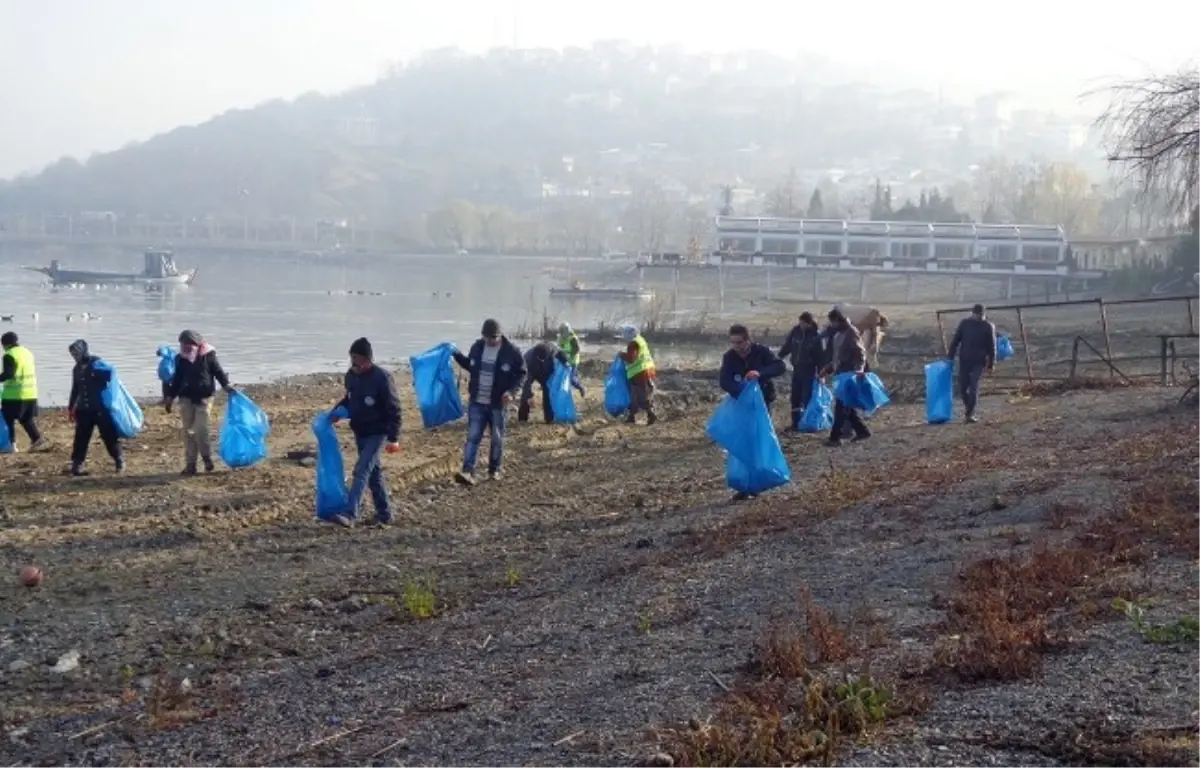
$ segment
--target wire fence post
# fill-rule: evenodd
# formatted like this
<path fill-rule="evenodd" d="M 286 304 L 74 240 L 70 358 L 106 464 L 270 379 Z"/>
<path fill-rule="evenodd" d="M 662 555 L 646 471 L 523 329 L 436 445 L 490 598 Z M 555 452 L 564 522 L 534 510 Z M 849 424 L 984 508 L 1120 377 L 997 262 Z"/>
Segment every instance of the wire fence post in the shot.
<path fill-rule="evenodd" d="M 1097 299 L 1105 346 L 1105 354 L 1110 362 L 1109 377 L 1112 378 L 1114 374 L 1111 365 L 1113 354 L 1105 303 L 1102 297 Z"/>
<path fill-rule="evenodd" d="M 1016 313 L 1022 345 L 1024 352 L 1029 385 L 1033 385 L 1034 381 L 1034 372 L 1027 335 L 1021 307 L 1016 307 Z"/>

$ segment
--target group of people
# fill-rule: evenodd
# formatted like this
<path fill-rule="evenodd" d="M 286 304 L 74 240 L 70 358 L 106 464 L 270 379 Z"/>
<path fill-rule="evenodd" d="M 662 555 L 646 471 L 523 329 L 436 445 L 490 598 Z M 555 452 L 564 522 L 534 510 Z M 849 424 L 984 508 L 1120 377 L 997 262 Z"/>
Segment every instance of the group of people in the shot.
<path fill-rule="evenodd" d="M 485 434 L 489 437 L 487 476 L 492 481 L 501 480 L 509 405 L 518 400 L 517 421 L 528 422 L 533 404 L 535 383 L 542 389 L 542 414 L 546 424 L 554 421 L 553 405 L 548 390 L 557 365 L 567 366 L 572 387 L 583 395 L 586 391 L 577 374 L 581 353 L 579 338 L 568 323 L 561 324 L 556 342 L 541 341 L 524 352 L 504 334 L 497 319 L 484 320 L 479 337 L 465 353 L 455 350 L 453 360 L 468 373 L 467 400 L 467 431 L 461 467 L 454 479 L 463 486 L 475 486 L 479 451 Z M 397 451 L 402 422 L 399 397 L 391 374 L 373 364 L 372 346 L 366 338 L 356 340 L 350 348 L 350 367 L 345 377 L 345 398 L 338 404 L 346 409 L 359 453 L 350 480 L 348 513 L 330 517 L 330 523 L 351 527 L 368 489 L 375 506 L 374 524 L 387 525 L 393 517 L 381 469 L 382 453 Z M 638 413 L 644 410 L 648 426 L 657 420 L 653 407 L 656 366 L 646 341 L 635 326 L 623 326 L 620 337 L 626 346 L 621 353 L 632 398 L 625 422 L 634 424 Z"/>
<path fill-rule="evenodd" d="M 803 312 L 776 354 L 769 347 L 753 340 L 745 325 L 735 324 L 729 328 L 729 349 L 723 357 L 720 373 L 720 387 L 734 397 L 739 396 L 748 382 L 757 380 L 769 410 L 777 397 L 774 380 L 786 374 L 788 362 L 792 368 L 790 400 L 791 416 L 786 432 L 798 433 L 802 416 L 814 393 L 815 381 L 829 375 L 851 373 L 863 378 L 870 369 L 861 333 L 838 306 L 827 313 L 828 324 L 821 328 L 811 313 Z M 975 424 L 980 381 L 984 372 L 993 370 L 997 357 L 997 335 L 995 326 L 987 319 L 985 306 L 976 303 L 970 316 L 960 322 L 948 352 L 949 360 L 958 360 L 958 394 L 964 405 L 966 422 Z M 847 436 L 854 442 L 870 439 L 872 433 L 857 410 L 835 398 L 833 409 L 833 423 L 827 444 L 836 448 Z"/>
<path fill-rule="evenodd" d="M 179 335 L 179 348 L 173 376 L 162 386 L 163 404 L 168 414 L 178 402 L 182 422 L 185 451 L 184 475 L 196 475 L 198 459 L 208 473 L 215 469 L 211 449 L 210 426 L 211 402 L 217 384 L 230 393 L 235 392 L 212 347 L 196 331 L 186 330 Z M 114 371 L 91 351 L 86 340 L 77 338 L 67 349 L 73 360 L 72 382 L 67 405 L 67 416 L 75 428 L 68 473 L 74 476 L 87 475 L 86 462 L 92 437 L 97 431 L 118 475 L 125 472 L 126 462 L 118 430 L 105 399 Z M 32 451 L 46 450 L 50 445 L 38 428 L 38 387 L 35 358 L 31 351 L 20 344 L 17 334 L 9 331 L 0 338 L 3 348 L 3 368 L 0 372 L 0 407 L 15 451 L 14 427 L 20 423 L 30 441 Z"/>
<path fill-rule="evenodd" d="M 586 393 L 577 373 L 581 355 L 579 338 L 566 322 L 560 326 L 557 342 L 541 341 L 523 353 L 503 332 L 498 320 L 484 320 L 480 336 L 465 354 L 456 350 L 452 359 L 468 373 L 467 433 L 461 468 L 454 477 L 461 484 L 473 487 L 479 450 L 485 433 L 490 437 L 487 471 L 489 480 L 500 480 L 509 405 L 518 398 L 518 422 L 529 420 L 535 382 L 542 388 L 542 416 L 548 424 L 555 419 L 548 386 L 558 364 L 567 367 L 573 389 Z M 861 334 L 837 306 L 827 313 L 828 325 L 820 327 L 811 313 L 804 311 L 777 353 L 753 339 L 747 327 L 737 323 L 729 328 L 729 346 L 720 369 L 720 387 L 735 398 L 749 382 L 757 381 L 769 410 L 778 396 L 774 381 L 792 367 L 790 432 L 796 432 L 819 377 L 848 373 L 863 377 L 869 369 Z M 378 523 L 387 524 L 393 517 L 382 473 L 382 454 L 398 451 L 402 417 L 399 395 L 392 374 L 376 366 L 370 341 L 362 337 L 351 344 L 341 406 L 347 411 L 358 454 L 349 491 L 350 510 L 333 521 L 350 526 L 368 489 L 372 495 Z M 173 374 L 162 384 L 162 404 L 169 414 L 178 403 L 182 425 L 185 476 L 214 471 L 210 423 L 212 401 L 218 385 L 228 393 L 235 393 L 213 347 L 192 329 L 179 334 Z M 126 467 L 118 430 L 103 398 L 114 372 L 79 338 L 68 347 L 74 363 L 67 413 L 75 429 L 69 472 L 83 476 L 91 437 L 97 430 L 118 474 Z M 19 423 L 36 451 L 48 447 L 37 426 L 38 390 L 35 359 L 12 331 L 0 337 L 4 351 L 0 382 L 1 409 L 10 437 Z M 948 353 L 959 361 L 959 390 L 968 422 L 975 422 L 980 377 L 995 366 L 998 336 L 982 305 L 975 305 L 971 316 L 960 323 Z M 625 422 L 635 424 L 639 412 L 645 412 L 647 426 L 657 421 L 653 403 L 657 372 L 649 345 L 635 326 L 622 326 L 620 336 L 626 347 L 620 354 L 631 396 Z M 872 436 L 856 409 L 835 398 L 828 445 L 839 446 L 846 436 L 857 442 Z"/>

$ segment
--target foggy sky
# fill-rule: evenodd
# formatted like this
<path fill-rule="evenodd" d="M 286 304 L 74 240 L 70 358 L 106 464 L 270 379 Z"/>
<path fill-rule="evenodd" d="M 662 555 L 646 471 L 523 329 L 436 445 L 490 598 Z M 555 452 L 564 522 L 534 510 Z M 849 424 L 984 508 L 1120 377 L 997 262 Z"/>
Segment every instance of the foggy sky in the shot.
<path fill-rule="evenodd" d="M 690 51 L 759 48 L 790 56 L 800 51 L 826 56 L 883 85 L 946 89 L 948 96 L 1001 89 L 1016 91 L 1033 106 L 1074 110 L 1079 92 L 1122 78 L 1170 70 L 1196 58 L 1200 4 L 1165 0 L 1142 0 L 1120 14 L 1118 5 L 1022 0 L 1007 0 L 991 6 L 960 0 L 866 0 L 845 4 L 747 0 L 700 3 L 660 0 L 337 0 L 0 0 L 0 178 L 39 168 L 66 154 L 85 157 L 186 124 L 201 122 L 225 110 L 312 91 L 332 92 L 374 80 L 390 62 L 407 59 L 426 49 L 452 45 L 477 53 L 495 46 L 560 47 L 618 38 L 646 44 L 683 43 Z"/>

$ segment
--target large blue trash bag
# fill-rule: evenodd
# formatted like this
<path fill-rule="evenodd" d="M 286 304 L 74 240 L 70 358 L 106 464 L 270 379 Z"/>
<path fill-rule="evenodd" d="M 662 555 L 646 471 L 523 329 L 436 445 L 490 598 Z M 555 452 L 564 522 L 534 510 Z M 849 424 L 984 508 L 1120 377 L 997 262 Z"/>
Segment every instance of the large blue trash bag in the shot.
<path fill-rule="evenodd" d="M 127 439 L 135 437 L 144 427 L 144 418 L 141 408 L 123 385 L 114 367 L 101 359 L 92 364 L 98 370 L 104 370 L 110 372 L 110 380 L 102 394 L 102 403 L 113 421 L 119 437 Z"/>
<path fill-rule="evenodd" d="M 1006 334 L 1000 334 L 997 339 L 997 361 L 1005 361 L 1014 357 L 1015 353 L 1011 340 Z"/>
<path fill-rule="evenodd" d="M 726 471 L 728 484 L 731 489 L 744 493 L 757 494 L 788 483 L 791 479 L 790 469 L 784 456 L 758 382 L 751 381 L 744 388 L 739 397 L 726 396 L 711 416 L 706 426 L 706 435 L 727 452 Z"/>
<path fill-rule="evenodd" d="M 443 343 L 423 353 L 410 357 L 412 380 L 424 428 L 431 429 L 457 420 L 463 416 L 464 412 L 456 379 L 450 362 L 455 348 L 451 343 Z"/>
<path fill-rule="evenodd" d="M 265 412 L 249 398 L 239 392 L 229 393 L 229 398 L 220 433 L 219 452 L 222 461 L 228 466 L 235 469 L 253 466 L 267 457 L 267 438 L 270 431 L 269 420 Z"/>
<path fill-rule="evenodd" d="M 953 362 L 943 359 L 929 363 L 924 366 L 926 396 L 926 415 L 928 424 L 939 424 L 949 422 L 952 418 L 953 406 Z"/>
<path fill-rule="evenodd" d="M 872 415 L 877 409 L 890 403 L 890 399 L 880 380 L 876 374 L 869 371 L 861 382 L 855 373 L 844 373 L 835 375 L 833 389 L 835 398 L 846 405 L 863 411 L 865 415 Z"/>
<path fill-rule="evenodd" d="M 162 345 L 157 348 L 156 354 L 159 358 L 157 373 L 159 380 L 163 383 L 169 383 L 174 375 L 176 364 L 176 357 L 178 353 L 171 347 L 167 345 Z"/>
<path fill-rule="evenodd" d="M 813 433 L 826 431 L 832 428 L 833 420 L 832 408 L 833 398 L 833 393 L 818 377 L 814 377 L 812 394 L 802 414 L 799 424 L 799 431 L 807 433 Z"/>
<path fill-rule="evenodd" d="M 316 518 L 326 519 L 349 512 L 349 495 L 345 480 L 345 473 L 342 454 L 332 419 L 336 417 L 343 420 L 349 416 L 345 407 L 340 406 L 333 411 L 320 413 L 312 421 L 312 431 L 317 440 L 317 455 L 315 485 L 316 489 L 315 508 Z"/>
<path fill-rule="evenodd" d="M 611 416 L 616 417 L 627 411 L 632 405 L 632 398 L 626 372 L 626 364 L 618 354 L 614 359 L 604 383 L 604 399 L 605 411 Z"/>
<path fill-rule="evenodd" d="M 13 442 L 6 423 L 3 419 L 0 419 L 0 453 L 12 453 L 14 449 Z"/>
<path fill-rule="evenodd" d="M 572 369 L 568 366 L 555 361 L 554 370 L 547 384 L 547 391 L 542 395 L 550 398 L 554 423 L 574 424 L 578 419 L 578 412 L 573 398 L 572 377 Z"/>

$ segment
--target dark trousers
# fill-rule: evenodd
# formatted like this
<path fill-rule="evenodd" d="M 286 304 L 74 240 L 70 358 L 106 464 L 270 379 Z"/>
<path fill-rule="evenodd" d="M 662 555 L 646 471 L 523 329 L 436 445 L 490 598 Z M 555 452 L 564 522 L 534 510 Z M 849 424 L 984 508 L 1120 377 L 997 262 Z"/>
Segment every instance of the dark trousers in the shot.
<path fill-rule="evenodd" d="M 93 411 L 76 412 L 75 434 L 71 459 L 73 464 L 82 466 L 86 460 L 93 432 L 98 430 L 102 441 L 108 453 L 118 465 L 122 463 L 122 450 L 116 427 L 107 411 L 94 412 Z"/>
<path fill-rule="evenodd" d="M 524 423 L 528 421 L 530 413 L 529 401 L 533 396 L 533 389 L 532 382 L 529 382 L 523 389 L 521 396 L 521 401 L 518 407 L 518 423 Z M 547 424 L 552 423 L 554 418 L 552 406 L 547 388 L 547 382 L 538 381 L 541 390 L 542 400 L 542 411 L 544 420 Z"/>
<path fill-rule="evenodd" d="M 42 437 L 35 420 L 38 412 L 38 405 L 36 400 L 5 400 L 0 406 L 4 420 L 7 426 L 10 438 L 15 445 L 15 436 L 14 429 L 17 422 L 21 425 L 32 443 L 38 442 Z"/>
<path fill-rule="evenodd" d="M 790 396 L 791 416 L 791 425 L 794 429 L 798 429 L 804 411 L 813 395 L 814 387 L 814 379 L 817 372 L 813 369 L 801 368 L 793 371 Z"/>
<path fill-rule="evenodd" d="M 978 403 L 980 381 L 985 367 L 984 363 L 972 363 L 959 360 L 958 385 L 959 395 L 963 403 L 967 416 L 973 416 Z"/>
<path fill-rule="evenodd" d="M 653 405 L 653 395 L 655 387 L 654 380 L 645 379 L 635 382 L 629 381 L 631 404 L 626 418 L 631 422 L 639 411 L 644 411 L 650 416 L 654 416 Z"/>
<path fill-rule="evenodd" d="M 870 431 L 854 408 L 850 407 L 835 399 L 834 404 L 834 419 L 830 435 L 830 440 L 841 440 L 846 426 L 850 427 L 856 436 L 865 437 L 871 435 Z"/>

